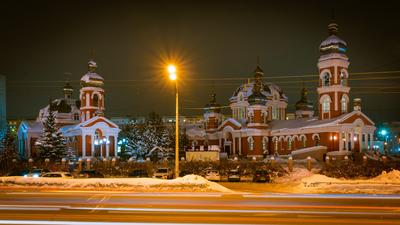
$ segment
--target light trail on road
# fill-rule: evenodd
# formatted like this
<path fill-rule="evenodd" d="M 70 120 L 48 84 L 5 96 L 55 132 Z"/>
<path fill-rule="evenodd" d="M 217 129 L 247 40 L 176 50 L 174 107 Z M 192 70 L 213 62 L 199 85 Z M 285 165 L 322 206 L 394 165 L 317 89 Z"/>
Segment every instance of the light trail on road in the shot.
<path fill-rule="evenodd" d="M 126 224 L 152 223 L 157 224 L 202 224 L 206 223 L 217 224 L 322 224 L 400 224 L 400 195 L 391 196 L 385 195 L 323 195 L 319 194 L 307 195 L 294 194 L 244 193 L 227 194 L 221 193 L 128 193 L 106 192 L 69 192 L 14 192 L 0 193 L 0 224 L 75 224 Z"/>

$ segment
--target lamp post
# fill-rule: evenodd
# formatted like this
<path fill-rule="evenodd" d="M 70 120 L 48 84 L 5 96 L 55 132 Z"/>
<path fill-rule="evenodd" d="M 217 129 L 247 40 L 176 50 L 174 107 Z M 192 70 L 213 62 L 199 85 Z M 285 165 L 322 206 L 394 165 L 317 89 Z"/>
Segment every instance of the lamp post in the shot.
<path fill-rule="evenodd" d="M 167 68 L 169 74 L 169 78 L 170 80 L 175 82 L 175 109 L 176 113 L 175 124 L 175 137 L 176 135 L 175 144 L 175 178 L 178 178 L 179 176 L 179 114 L 178 87 L 177 75 L 176 71 L 176 67 L 173 65 L 169 65 Z"/>

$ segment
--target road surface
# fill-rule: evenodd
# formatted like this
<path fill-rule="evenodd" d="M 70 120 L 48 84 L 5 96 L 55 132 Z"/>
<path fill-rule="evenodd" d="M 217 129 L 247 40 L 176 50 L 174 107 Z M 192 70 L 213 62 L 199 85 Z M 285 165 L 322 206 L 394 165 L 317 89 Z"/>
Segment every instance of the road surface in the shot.
<path fill-rule="evenodd" d="M 231 194 L 209 193 L 137 193 L 83 192 L 0 192 L 0 224 L 73 224 L 77 225 L 106 224 L 161 224 L 165 223 L 174 224 L 178 223 L 190 224 L 195 223 L 202 224 L 206 223 L 217 224 L 357 224 L 400 224 L 400 195 L 385 196 L 381 195 L 374 196 L 368 195 L 304 195 L 282 194 Z"/>

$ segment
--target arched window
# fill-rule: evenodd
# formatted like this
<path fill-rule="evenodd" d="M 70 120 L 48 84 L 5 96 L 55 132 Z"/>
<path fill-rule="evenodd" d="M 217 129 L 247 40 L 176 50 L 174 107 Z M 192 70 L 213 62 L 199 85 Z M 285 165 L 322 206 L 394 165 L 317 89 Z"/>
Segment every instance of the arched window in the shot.
<path fill-rule="evenodd" d="M 344 70 L 342 70 L 340 74 L 341 85 L 343 86 L 347 86 L 347 81 L 346 74 Z"/>
<path fill-rule="evenodd" d="M 254 141 L 253 137 L 249 136 L 251 137 L 248 137 L 247 142 L 248 140 L 248 146 L 249 150 L 254 150 Z"/>
<path fill-rule="evenodd" d="M 278 108 L 273 106 L 272 109 L 272 119 L 275 120 L 275 119 L 279 119 L 279 109 Z"/>
<path fill-rule="evenodd" d="M 330 74 L 327 72 L 325 72 L 323 76 L 323 86 L 329 86 L 330 84 Z"/>
<path fill-rule="evenodd" d="M 99 98 L 97 94 L 96 93 L 93 97 L 93 106 L 98 107 L 99 105 Z"/>
<path fill-rule="evenodd" d="M 330 110 L 330 105 L 331 101 L 329 96 L 325 96 L 322 100 L 322 112 L 325 113 L 329 112 Z"/>
<path fill-rule="evenodd" d="M 345 96 L 346 95 L 343 95 L 341 101 L 341 109 L 342 113 L 346 113 L 348 111 L 347 107 L 348 105 L 347 100 Z"/>
<path fill-rule="evenodd" d="M 268 137 L 263 137 L 262 145 L 263 151 L 263 152 L 267 152 L 268 150 Z"/>
<path fill-rule="evenodd" d="M 303 148 L 307 147 L 306 146 L 306 137 L 304 136 L 300 136 L 300 140 L 302 141 Z"/>
<path fill-rule="evenodd" d="M 74 119 L 75 121 L 79 121 L 79 114 L 78 113 L 74 113 Z"/>
<path fill-rule="evenodd" d="M 286 149 L 291 150 L 292 148 L 292 138 L 290 137 L 287 138 L 288 148 Z"/>

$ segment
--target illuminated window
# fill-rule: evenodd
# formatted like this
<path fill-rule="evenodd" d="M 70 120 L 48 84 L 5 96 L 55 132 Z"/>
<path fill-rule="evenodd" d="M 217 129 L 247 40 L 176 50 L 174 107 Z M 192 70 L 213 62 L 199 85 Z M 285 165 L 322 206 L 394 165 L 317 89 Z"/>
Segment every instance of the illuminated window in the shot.
<path fill-rule="evenodd" d="M 340 75 L 341 85 L 343 86 L 347 86 L 347 82 L 346 75 L 344 71 L 345 70 L 342 70 Z"/>
<path fill-rule="evenodd" d="M 347 105 L 347 100 L 343 94 L 341 101 L 341 109 L 342 113 L 346 113 L 347 111 L 347 107 L 348 103 Z"/>
<path fill-rule="evenodd" d="M 325 113 L 329 112 L 330 110 L 330 103 L 331 101 L 329 96 L 325 96 L 322 101 L 322 112 Z"/>
<path fill-rule="evenodd" d="M 272 108 L 272 119 L 274 120 L 275 119 L 279 119 L 279 108 L 273 107 Z"/>
<path fill-rule="evenodd" d="M 291 150 L 292 148 L 292 139 L 290 137 L 286 140 L 288 141 L 288 150 Z"/>
<path fill-rule="evenodd" d="M 268 138 L 267 137 L 263 137 L 262 147 L 263 145 L 262 149 L 263 147 L 263 152 L 266 152 L 268 149 L 267 145 L 268 147 Z"/>
<path fill-rule="evenodd" d="M 329 86 L 330 84 L 330 74 L 326 72 L 325 72 L 323 76 L 323 86 Z"/>
<path fill-rule="evenodd" d="M 80 114 L 76 113 L 74 115 L 74 120 L 78 121 L 79 119 L 79 115 Z"/>
<path fill-rule="evenodd" d="M 251 137 L 248 137 L 247 142 L 248 140 L 248 146 L 249 150 L 254 150 L 254 141 L 253 137 L 249 136 Z"/>
<path fill-rule="evenodd" d="M 301 140 L 303 144 L 304 149 L 306 146 L 306 138 L 307 137 L 303 136 L 302 135 Z"/>

